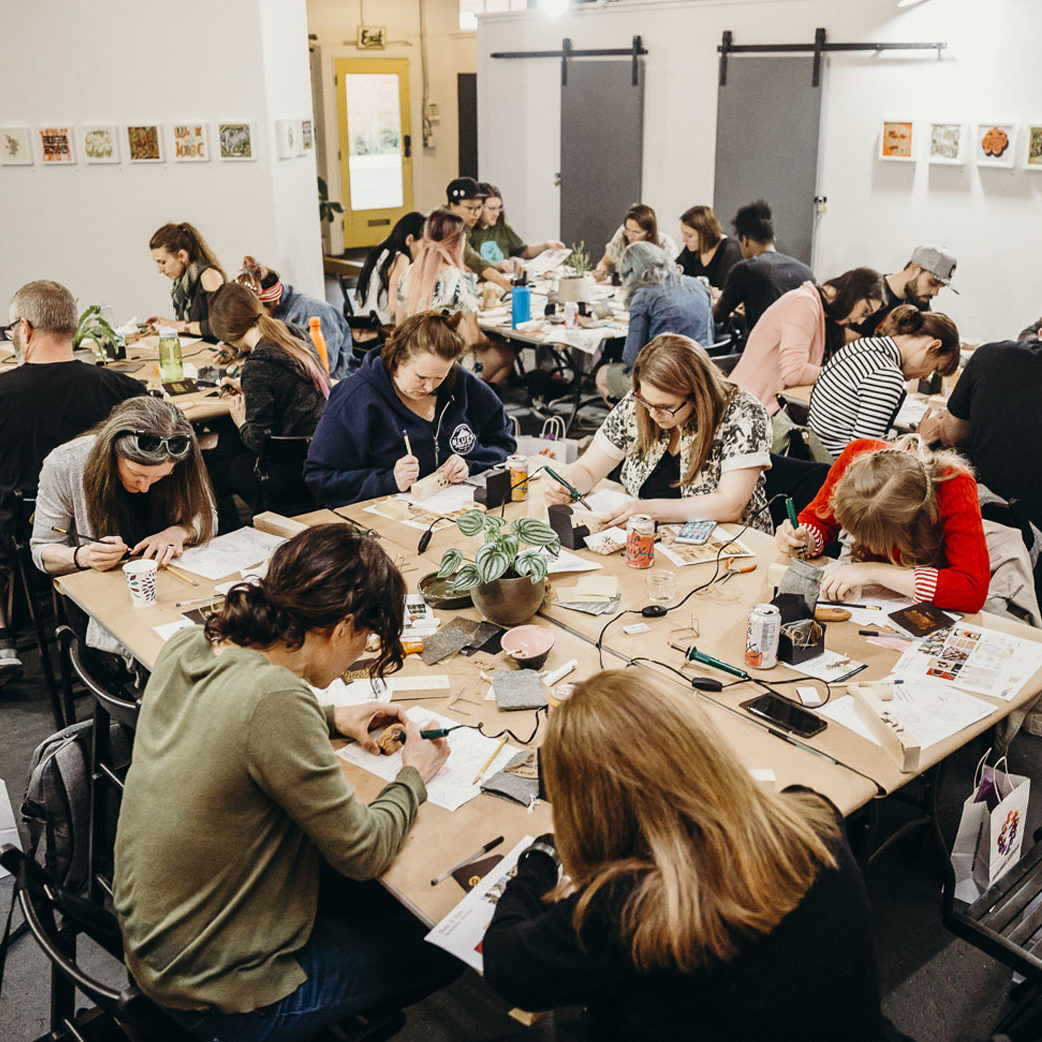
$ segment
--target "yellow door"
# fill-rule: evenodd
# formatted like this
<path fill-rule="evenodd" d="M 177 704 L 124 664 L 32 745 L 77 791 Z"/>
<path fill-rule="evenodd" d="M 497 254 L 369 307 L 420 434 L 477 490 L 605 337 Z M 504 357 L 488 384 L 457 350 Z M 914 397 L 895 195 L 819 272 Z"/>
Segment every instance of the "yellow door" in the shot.
<path fill-rule="evenodd" d="M 382 59 L 355 58 L 336 60 L 337 97 L 340 147 L 341 198 L 344 208 L 344 249 L 375 245 L 384 239 L 398 219 L 413 208 L 408 68 L 407 59 Z"/>

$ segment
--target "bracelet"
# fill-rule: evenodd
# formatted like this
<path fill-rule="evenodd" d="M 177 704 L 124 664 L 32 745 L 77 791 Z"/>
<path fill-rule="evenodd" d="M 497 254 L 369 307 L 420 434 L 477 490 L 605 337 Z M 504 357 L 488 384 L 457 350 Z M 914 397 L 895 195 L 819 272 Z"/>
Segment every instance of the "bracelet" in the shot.
<path fill-rule="evenodd" d="M 80 565 L 78 561 L 78 551 L 84 547 L 78 545 L 74 548 L 73 559 L 74 568 L 81 571 L 90 569 L 90 565 L 85 567 Z"/>
<path fill-rule="evenodd" d="M 542 853 L 550 857 L 554 863 L 556 870 L 559 872 L 561 868 L 561 860 L 554 846 L 548 843 L 538 840 L 536 840 L 520 854 L 518 861 L 519 865 L 525 862 L 531 854 L 538 852 Z"/>

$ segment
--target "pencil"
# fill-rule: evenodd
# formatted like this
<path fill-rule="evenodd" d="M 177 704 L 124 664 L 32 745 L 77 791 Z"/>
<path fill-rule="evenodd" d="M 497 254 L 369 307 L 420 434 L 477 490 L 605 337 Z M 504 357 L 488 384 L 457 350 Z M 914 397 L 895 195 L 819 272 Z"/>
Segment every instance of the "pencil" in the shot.
<path fill-rule="evenodd" d="M 504 746 L 507 740 L 507 736 L 503 735 L 495 749 L 474 778 L 472 784 L 477 784 L 496 758 L 501 750 Z"/>
<path fill-rule="evenodd" d="M 412 456 L 411 443 L 407 432 L 404 428 L 402 432 L 407 453 L 407 455 Z"/>
<path fill-rule="evenodd" d="M 169 564 L 165 564 L 163 567 L 172 574 L 186 583 L 197 588 L 198 582 L 182 571 Z"/>

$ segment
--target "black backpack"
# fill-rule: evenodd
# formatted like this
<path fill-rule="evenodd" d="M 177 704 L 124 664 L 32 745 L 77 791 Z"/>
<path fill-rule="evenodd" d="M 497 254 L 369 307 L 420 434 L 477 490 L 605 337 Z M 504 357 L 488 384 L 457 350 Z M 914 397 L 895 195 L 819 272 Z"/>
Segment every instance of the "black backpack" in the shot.
<path fill-rule="evenodd" d="M 53 734 L 38 745 L 32 755 L 21 813 L 30 833 L 29 855 L 65 889 L 79 894 L 88 882 L 88 861 L 90 830 L 90 759 L 94 720 L 87 720 L 67 727 Z M 110 727 L 111 758 L 116 771 L 122 776 L 131 759 L 132 732 L 113 722 Z M 117 814 L 115 794 L 109 818 L 114 827 Z M 110 862 L 112 845 L 110 841 L 106 846 L 105 860 Z"/>

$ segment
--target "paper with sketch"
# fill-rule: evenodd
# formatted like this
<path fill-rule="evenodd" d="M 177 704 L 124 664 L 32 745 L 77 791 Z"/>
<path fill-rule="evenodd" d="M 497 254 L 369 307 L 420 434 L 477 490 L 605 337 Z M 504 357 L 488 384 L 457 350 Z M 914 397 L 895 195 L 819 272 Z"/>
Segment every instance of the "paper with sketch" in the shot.
<path fill-rule="evenodd" d="M 473 498 L 473 486 L 462 483 L 444 489 L 420 504 L 412 500 L 407 493 L 401 494 L 374 502 L 364 508 L 365 512 L 390 519 L 419 530 L 425 530 L 433 524 L 434 532 L 451 526 L 453 519 L 468 510 L 476 508 Z"/>
<path fill-rule="evenodd" d="M 358 679 L 348 682 L 339 677 L 325 689 L 312 688 L 320 705 L 349 706 L 359 705 L 372 701 L 388 702 L 403 697 L 418 697 L 417 692 L 434 692 L 445 697 L 450 693 L 450 678 L 444 674 L 425 674 L 420 676 Z"/>
<path fill-rule="evenodd" d="M 607 518 L 613 516 L 622 507 L 629 503 L 634 498 L 626 493 L 611 489 L 603 489 L 585 495 L 584 498 L 591 512 L 601 518 Z"/>
<path fill-rule="evenodd" d="M 715 563 L 719 560 L 722 566 L 728 558 L 742 558 L 755 557 L 755 552 L 730 533 L 718 527 L 711 538 L 705 543 L 700 545 L 659 542 L 658 548 L 666 558 L 676 565 L 681 567 L 689 565 Z"/>
<path fill-rule="evenodd" d="M 447 951 L 480 973 L 483 969 L 482 942 L 486 931 L 492 919 L 496 905 L 510 879 L 514 877 L 520 854 L 532 844 L 534 838 L 526 835 L 512 850 L 508 852 L 486 877 L 480 882 L 426 935 L 425 940 Z"/>
<path fill-rule="evenodd" d="M 929 634 L 902 655 L 893 669 L 895 674 L 909 679 L 932 678 L 950 686 L 1006 700 L 1012 700 L 1036 671 L 1042 667 L 1042 644 L 975 626 L 961 623 L 948 629 Z"/>
<path fill-rule="evenodd" d="M 822 680 L 828 683 L 836 683 L 863 664 L 837 652 L 826 649 L 820 655 L 789 667 L 795 671 Z"/>
<path fill-rule="evenodd" d="M 174 562 L 178 567 L 211 580 L 222 579 L 234 573 L 249 570 L 260 562 L 267 560 L 285 539 L 251 527 L 245 527 L 236 531 L 217 537 L 202 545 L 185 550 Z"/>
<path fill-rule="evenodd" d="M 560 549 L 556 557 L 552 555 L 543 547 L 539 551 L 548 559 L 548 574 L 559 574 L 571 572 L 581 572 L 602 569 L 603 565 L 592 561 L 586 560 L 563 548 Z"/>
<path fill-rule="evenodd" d="M 428 802 L 453 812 L 481 792 L 479 785 L 474 779 L 498 744 L 496 740 L 485 737 L 470 727 L 451 732 L 447 739 L 451 751 L 448 759 L 437 774 L 427 785 Z M 389 756 L 371 754 L 352 743 L 337 751 L 338 756 L 388 781 L 394 780 L 402 766 L 401 750 Z M 406 711 L 410 719 L 422 728 L 431 720 L 434 727 L 451 727 L 460 723 L 421 706 L 414 706 Z M 487 775 L 502 769 L 519 750 L 506 744 L 482 774 Z"/>
<path fill-rule="evenodd" d="M 523 266 L 532 277 L 538 277 L 560 266 L 567 258 L 571 251 L 568 247 L 557 248 L 545 250 L 537 256 L 524 262 Z"/>

